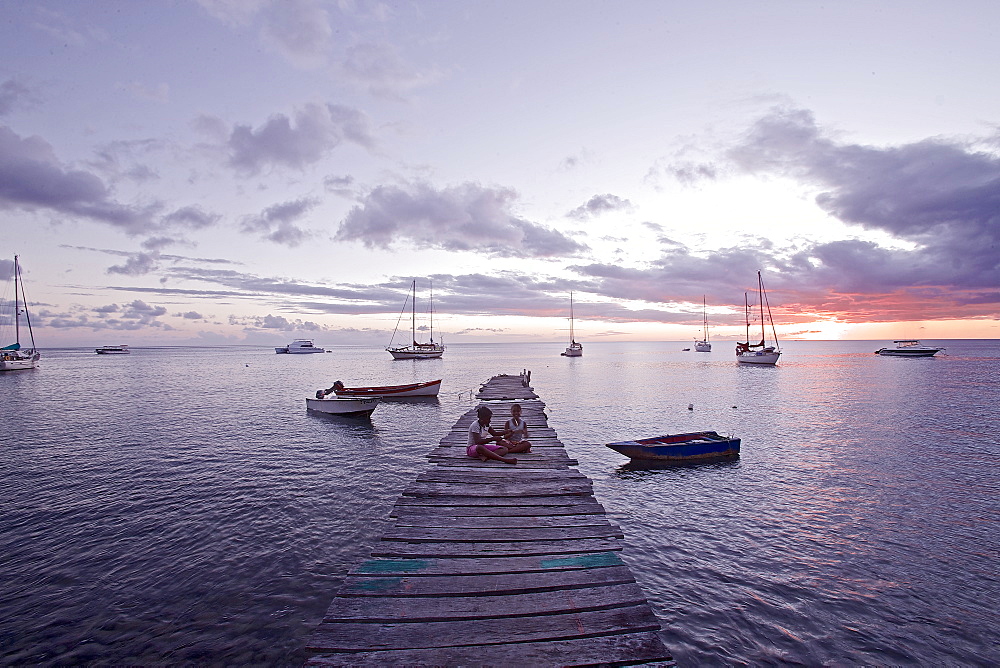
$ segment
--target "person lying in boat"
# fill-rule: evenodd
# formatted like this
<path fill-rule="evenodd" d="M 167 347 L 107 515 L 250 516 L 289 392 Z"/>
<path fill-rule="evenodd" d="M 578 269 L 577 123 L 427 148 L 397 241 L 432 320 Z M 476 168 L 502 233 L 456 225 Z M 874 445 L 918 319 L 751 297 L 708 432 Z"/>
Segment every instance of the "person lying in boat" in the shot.
<path fill-rule="evenodd" d="M 477 410 L 477 419 L 471 423 L 469 430 L 469 436 L 467 448 L 467 455 L 484 461 L 491 460 L 500 461 L 511 464 L 517 464 L 517 458 L 507 457 L 509 442 L 504 439 L 500 433 L 490 427 L 490 422 L 492 415 L 492 410 L 485 406 L 480 406 Z"/>
<path fill-rule="evenodd" d="M 508 453 L 525 453 L 530 452 L 531 443 L 528 440 L 528 429 L 526 423 L 521 419 L 522 409 L 521 405 L 516 403 L 511 405 L 511 418 L 505 422 L 503 433 L 505 440 L 509 442 Z"/>

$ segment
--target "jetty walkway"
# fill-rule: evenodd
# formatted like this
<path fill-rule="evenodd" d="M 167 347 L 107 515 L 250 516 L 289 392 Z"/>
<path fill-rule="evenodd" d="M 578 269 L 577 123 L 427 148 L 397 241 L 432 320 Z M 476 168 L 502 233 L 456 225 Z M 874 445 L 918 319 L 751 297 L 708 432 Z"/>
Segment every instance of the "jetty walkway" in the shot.
<path fill-rule="evenodd" d="M 618 556 L 624 537 L 619 527 L 611 525 L 593 494 L 591 481 L 577 470 L 544 414 L 544 404 L 527 384 L 531 374 L 490 378 L 476 396 L 493 410 L 492 426 L 501 428 L 516 401 L 530 430 L 531 452 L 517 454 L 517 465 L 471 458 L 465 454 L 469 424 L 476 419 L 475 408 L 464 414 L 428 457 L 431 463 L 401 495 L 391 514 L 396 524 L 379 540 L 370 557 L 349 573 L 325 616 L 307 643 L 308 666 L 361 665 L 521 665 L 621 665 L 655 662 L 672 665 L 671 656 L 657 634 L 660 625 L 626 564 Z"/>

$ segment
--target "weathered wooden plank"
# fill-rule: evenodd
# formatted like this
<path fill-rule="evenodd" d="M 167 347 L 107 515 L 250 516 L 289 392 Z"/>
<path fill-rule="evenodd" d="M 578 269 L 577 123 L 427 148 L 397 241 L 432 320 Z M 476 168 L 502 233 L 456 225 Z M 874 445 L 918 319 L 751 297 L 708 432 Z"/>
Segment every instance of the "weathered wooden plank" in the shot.
<path fill-rule="evenodd" d="M 498 520 L 505 517 L 540 517 L 583 516 L 596 515 L 603 518 L 606 510 L 599 504 L 595 502 L 587 505 L 568 506 L 493 506 L 486 509 L 481 506 L 404 505 L 397 505 L 390 513 L 390 517 L 394 518 L 411 517 L 420 515 L 439 516 L 446 511 L 451 517 L 471 517 L 494 518 Z M 410 498 L 416 500 L 416 496 Z"/>
<path fill-rule="evenodd" d="M 513 466 L 501 462 L 489 461 L 484 463 L 477 459 L 466 457 L 453 457 L 447 458 L 441 457 L 439 458 L 429 458 L 431 462 L 439 466 L 445 467 L 468 468 L 506 468 Z M 563 470 L 570 466 L 578 466 L 578 461 L 574 459 L 555 461 L 541 459 L 537 460 L 525 460 L 521 458 L 516 466 L 520 469 Z"/>
<path fill-rule="evenodd" d="M 426 457 L 432 462 L 440 462 L 452 460 L 475 464 L 477 466 L 485 466 L 494 465 L 501 468 L 514 465 L 490 460 L 484 462 L 478 458 L 467 456 L 465 449 L 455 448 L 438 448 Z M 578 464 L 577 460 L 570 458 L 561 450 L 554 450 L 549 453 L 532 452 L 512 454 L 518 461 L 518 465 L 525 467 L 533 462 L 554 463 L 559 463 L 565 466 L 570 466 Z"/>
<path fill-rule="evenodd" d="M 491 529 L 498 532 L 510 528 L 611 526 L 621 531 L 606 519 L 605 515 L 588 515 L 526 516 L 455 516 L 448 514 L 434 513 L 436 514 L 410 514 L 396 517 L 395 527 L 430 527 L 442 529 L 457 529 L 472 528 Z"/>
<path fill-rule="evenodd" d="M 468 596 L 473 595 L 498 596 L 599 586 L 635 583 L 629 567 L 623 565 L 599 568 L 508 574 L 496 574 L 476 573 L 461 575 L 423 576 L 395 575 L 371 575 L 367 574 L 349 575 L 344 582 L 338 596 L 420 597 L 437 596 Z"/>
<path fill-rule="evenodd" d="M 555 481 L 551 483 L 517 482 L 472 483 L 461 485 L 450 483 L 437 483 L 431 482 L 410 484 L 401 492 L 405 496 L 453 496 L 458 495 L 472 497 L 525 497 L 570 495 L 577 496 L 593 496 L 592 484 L 569 480 L 563 482 Z"/>
<path fill-rule="evenodd" d="M 458 543 L 378 541 L 370 552 L 373 557 L 410 558 L 432 558 L 453 557 L 458 558 L 551 555 L 569 555 L 622 550 L 621 542 L 617 539 L 609 538 L 594 538 L 574 540 L 510 542 L 504 543 Z"/>
<path fill-rule="evenodd" d="M 510 616 L 524 616 L 598 610 L 644 604 L 647 598 L 635 582 L 551 591 L 521 593 L 498 596 L 461 596 L 410 598 L 402 597 L 345 597 L 336 599 L 331 611 L 335 616 L 323 618 L 325 622 L 365 621 L 369 622 L 418 621 L 438 621 L 472 619 L 486 619 Z"/>
<path fill-rule="evenodd" d="M 321 623 L 310 640 L 310 651 L 359 651 L 398 648 L 424 648 L 517 643 L 544 640 L 551 641 L 595 636 L 621 632 L 624 628 L 634 632 L 659 630 L 659 624 L 648 605 L 636 605 L 628 607 L 528 617 L 494 618 L 487 624 L 468 621 L 368 623 L 352 622 Z"/>
<path fill-rule="evenodd" d="M 510 497 L 498 498 L 494 496 L 474 496 L 456 493 L 449 495 L 444 494 L 431 496 L 402 496 L 397 499 L 396 506 L 476 506 L 486 508 L 492 507 L 531 506 L 591 506 L 598 503 L 590 496 L 585 496 L 569 494 L 561 495 L 521 497 Z"/>
<path fill-rule="evenodd" d="M 530 541 L 545 541 L 576 540 L 594 538 L 624 538 L 621 529 L 607 525 L 564 527 L 507 528 L 502 531 L 492 528 L 451 528 L 398 526 L 387 530 L 381 539 L 393 541 L 451 543 L 500 543 Z"/>
<path fill-rule="evenodd" d="M 387 575 L 467 575 L 471 573 L 493 574 L 520 573 L 589 568 L 600 568 L 625 565 L 616 552 L 598 552 L 572 555 L 558 555 L 514 556 L 497 559 L 471 558 L 445 558 L 401 559 L 373 558 L 362 562 L 352 570 L 350 574 Z"/>
<path fill-rule="evenodd" d="M 315 668 L 331 668 L 335 666 L 480 666 L 484 665 L 507 666 L 609 666 L 656 662 L 663 668 L 674 665 L 669 653 L 656 631 L 645 631 L 577 639 L 489 645 L 372 651 L 344 654 L 322 654 L 311 657 L 305 665 Z"/>
<path fill-rule="evenodd" d="M 461 469 L 433 467 L 417 475 L 416 482 L 454 482 L 458 483 L 475 482 L 489 482 L 501 480 L 522 481 L 581 480 L 589 481 L 588 477 L 574 469 L 566 469 L 555 471 L 526 470 L 515 467 L 508 467 L 500 469 L 491 469 L 479 468 Z"/>

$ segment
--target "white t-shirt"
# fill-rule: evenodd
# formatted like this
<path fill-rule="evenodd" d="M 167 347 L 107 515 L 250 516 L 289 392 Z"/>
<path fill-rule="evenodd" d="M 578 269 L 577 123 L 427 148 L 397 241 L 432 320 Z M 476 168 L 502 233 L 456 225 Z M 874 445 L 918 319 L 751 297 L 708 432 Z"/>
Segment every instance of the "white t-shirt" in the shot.
<path fill-rule="evenodd" d="M 492 435 L 489 431 L 489 427 L 482 427 L 478 419 L 476 419 L 471 423 L 469 430 L 468 445 L 470 446 L 478 444 L 474 436 L 477 434 L 483 439 L 491 439 Z"/>

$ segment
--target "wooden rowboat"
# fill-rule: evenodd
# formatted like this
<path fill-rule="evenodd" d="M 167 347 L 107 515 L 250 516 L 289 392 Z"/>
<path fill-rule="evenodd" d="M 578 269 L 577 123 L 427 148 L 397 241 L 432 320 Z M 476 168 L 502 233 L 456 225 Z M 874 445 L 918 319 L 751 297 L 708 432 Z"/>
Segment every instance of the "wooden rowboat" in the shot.
<path fill-rule="evenodd" d="M 715 431 L 698 432 L 669 435 L 606 444 L 606 446 L 634 460 L 679 461 L 684 461 L 734 456 L 739 454 L 741 439 L 721 436 Z"/>
<path fill-rule="evenodd" d="M 401 397 L 437 396 L 439 391 L 442 379 L 431 381 L 389 386 L 345 387 L 339 380 L 328 390 L 323 390 L 325 394 L 335 393 L 337 397 L 346 398 L 375 397 L 386 399 Z"/>

